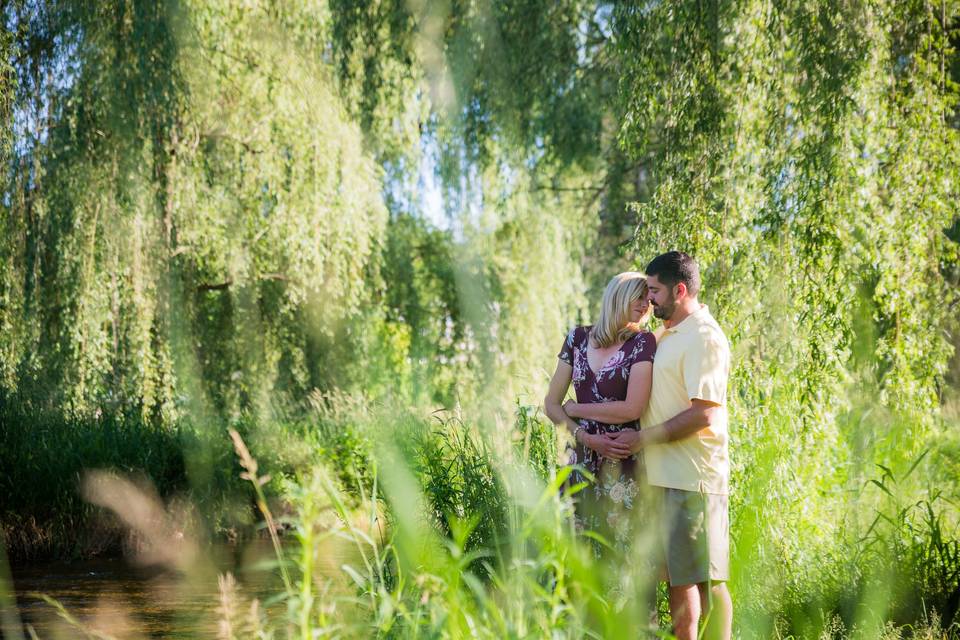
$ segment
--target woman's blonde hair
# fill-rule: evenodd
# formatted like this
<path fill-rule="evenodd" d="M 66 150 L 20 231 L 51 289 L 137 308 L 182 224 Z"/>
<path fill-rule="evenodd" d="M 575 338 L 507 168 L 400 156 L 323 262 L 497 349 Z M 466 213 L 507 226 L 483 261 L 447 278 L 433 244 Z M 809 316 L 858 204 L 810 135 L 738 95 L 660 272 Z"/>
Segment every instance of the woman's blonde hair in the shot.
<path fill-rule="evenodd" d="M 612 277 L 603 294 L 600 316 L 591 331 L 591 341 L 596 348 L 604 348 L 628 339 L 641 330 L 640 323 L 644 321 L 645 317 L 636 323 L 630 322 L 630 307 L 634 301 L 647 296 L 648 289 L 645 275 L 638 272 L 624 272 Z"/>

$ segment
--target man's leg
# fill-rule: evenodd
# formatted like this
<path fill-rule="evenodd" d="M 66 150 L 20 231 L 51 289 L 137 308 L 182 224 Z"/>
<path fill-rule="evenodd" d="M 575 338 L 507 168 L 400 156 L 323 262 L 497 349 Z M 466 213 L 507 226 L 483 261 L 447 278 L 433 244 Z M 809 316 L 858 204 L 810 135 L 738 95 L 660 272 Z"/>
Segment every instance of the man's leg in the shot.
<path fill-rule="evenodd" d="M 669 578 L 669 602 L 674 634 L 679 640 L 697 640 L 698 628 L 702 610 L 698 582 L 709 578 L 709 560 L 704 525 L 704 499 L 701 493 L 669 488 L 664 488 L 661 494 L 663 537 L 667 574 Z"/>
<path fill-rule="evenodd" d="M 705 640 L 729 640 L 732 632 L 732 601 L 725 582 L 698 583 L 699 598 L 705 626 L 704 635 Z"/>
<path fill-rule="evenodd" d="M 696 640 L 698 636 L 698 624 L 701 613 L 701 603 L 698 591 L 698 585 L 694 584 L 669 586 L 669 603 L 671 615 L 673 622 L 673 632 L 678 640 Z"/>

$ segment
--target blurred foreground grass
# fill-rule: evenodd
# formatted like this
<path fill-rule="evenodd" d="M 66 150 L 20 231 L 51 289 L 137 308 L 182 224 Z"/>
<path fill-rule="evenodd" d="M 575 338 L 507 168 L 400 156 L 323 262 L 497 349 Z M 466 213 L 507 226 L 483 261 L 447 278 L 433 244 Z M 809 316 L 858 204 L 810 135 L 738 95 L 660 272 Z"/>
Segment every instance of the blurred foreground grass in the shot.
<path fill-rule="evenodd" d="M 109 422 L 103 431 L 110 444 L 90 442 L 88 452 L 66 447 L 70 425 L 36 430 L 43 435 L 28 448 L 40 472 L 44 457 L 62 457 L 61 478 L 75 474 L 94 507 L 41 473 L 4 479 L 24 488 L 18 499 L 60 499 L 49 537 L 65 536 L 78 550 L 85 541 L 67 526 L 97 512 L 91 522 L 109 522 L 109 531 L 132 530 L 137 543 L 126 550 L 148 555 L 187 582 L 214 570 L 202 551 L 210 535 L 248 539 L 260 533 L 275 538 L 275 571 L 282 576 L 271 598 L 249 591 L 230 574 L 220 576 L 220 603 L 210 602 L 209 634 L 223 638 L 414 637 L 584 637 L 625 638 L 668 633 L 669 622 L 661 586 L 659 628 L 650 624 L 651 603 L 642 601 L 638 562 L 611 567 L 594 562 L 589 542 L 571 530 L 570 500 L 558 491 L 567 473 L 557 463 L 560 445 L 553 429 L 532 407 L 518 406 L 512 420 L 474 422 L 455 412 L 430 414 L 383 403 L 372 406 L 345 396 L 317 403 L 314 415 L 299 421 L 235 424 L 232 444 L 224 428 L 184 428 L 178 433 L 135 434 Z M 929 459 L 935 452 L 922 454 L 901 471 L 878 467 L 874 476 L 853 492 L 815 485 L 790 498 L 772 498 L 758 462 L 749 481 L 741 481 L 731 503 L 735 634 L 742 638 L 959 638 L 960 536 L 952 486 L 930 486 Z M 809 521 L 834 534 L 818 538 L 785 522 L 799 503 Z M 98 637 L 135 637 L 107 628 L 91 630 L 76 620 L 72 631 Z M 127 480 L 135 468 L 151 477 L 167 505 L 141 479 Z M 19 524 L 3 518 L 8 547 Z M 172 449 L 162 438 L 177 438 L 176 456 L 157 454 Z M 767 468 L 776 468 L 777 451 L 764 452 Z M 93 474 L 83 472 L 80 463 L 112 470 Z M 175 479 L 180 468 L 192 489 Z M 96 458 L 98 448 L 116 453 Z"/>

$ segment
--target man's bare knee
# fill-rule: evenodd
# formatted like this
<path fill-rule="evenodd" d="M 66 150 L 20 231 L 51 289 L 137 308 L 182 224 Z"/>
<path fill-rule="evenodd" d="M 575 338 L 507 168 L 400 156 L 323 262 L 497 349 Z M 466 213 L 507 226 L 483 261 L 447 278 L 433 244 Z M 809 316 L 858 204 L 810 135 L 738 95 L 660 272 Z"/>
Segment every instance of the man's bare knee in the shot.
<path fill-rule="evenodd" d="M 709 582 L 707 583 L 701 583 L 697 584 L 699 594 L 703 613 L 707 612 L 712 604 L 718 599 L 722 599 L 724 601 L 729 600 L 729 593 L 725 582 Z"/>
<path fill-rule="evenodd" d="M 705 626 L 703 637 L 709 640 L 730 640 L 732 629 L 732 603 L 725 581 L 700 585 L 700 595 L 704 602 L 702 615 Z"/>

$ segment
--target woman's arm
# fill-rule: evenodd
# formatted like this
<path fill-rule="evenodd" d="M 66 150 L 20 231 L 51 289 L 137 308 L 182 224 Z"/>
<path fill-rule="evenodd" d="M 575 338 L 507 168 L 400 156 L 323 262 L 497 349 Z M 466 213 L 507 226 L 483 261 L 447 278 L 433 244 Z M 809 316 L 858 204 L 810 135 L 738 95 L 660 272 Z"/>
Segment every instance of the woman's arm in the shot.
<path fill-rule="evenodd" d="M 652 362 L 645 361 L 635 363 L 630 370 L 626 399 L 622 401 L 617 401 L 594 403 L 578 403 L 571 401 L 566 402 L 562 408 L 566 414 L 572 418 L 584 418 L 610 424 L 620 424 L 639 419 L 646 409 L 650 395 L 652 379 Z"/>
<path fill-rule="evenodd" d="M 561 403 L 566 393 L 572 378 L 572 366 L 562 361 L 558 361 L 558 366 L 551 380 L 547 394 L 544 400 L 545 414 L 556 424 L 564 424 L 572 435 L 579 425 L 565 412 Z M 580 430 L 577 434 L 576 439 L 585 446 L 596 451 L 601 455 L 613 459 L 624 459 L 630 455 L 629 446 L 605 435 L 593 434 Z"/>
<path fill-rule="evenodd" d="M 558 360 L 557 367 L 550 381 L 547 394 L 544 399 L 544 410 L 548 418 L 556 425 L 565 425 L 572 435 L 578 424 L 563 410 L 562 403 L 571 382 L 573 367 L 562 360 Z"/>

